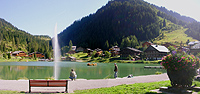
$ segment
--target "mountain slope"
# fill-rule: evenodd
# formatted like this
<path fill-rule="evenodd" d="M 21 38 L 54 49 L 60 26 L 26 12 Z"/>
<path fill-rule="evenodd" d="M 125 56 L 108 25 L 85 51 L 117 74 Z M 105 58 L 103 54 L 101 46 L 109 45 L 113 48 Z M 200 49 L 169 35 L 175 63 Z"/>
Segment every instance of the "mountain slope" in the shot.
<path fill-rule="evenodd" d="M 141 41 L 150 41 L 156 38 L 158 38 L 155 40 L 159 41 L 160 34 L 162 34 L 166 31 L 162 29 L 166 27 L 166 22 L 164 21 L 170 21 L 174 24 L 176 25 L 180 25 L 182 29 L 178 29 L 174 30 L 171 28 L 167 31 L 181 32 L 188 35 L 188 36 L 192 37 L 191 40 L 194 38 L 198 39 L 200 35 L 199 30 L 200 32 L 200 29 L 196 27 L 198 26 L 193 27 L 191 26 L 195 26 L 191 23 L 197 22 L 193 19 L 188 17 L 182 16 L 176 12 L 170 11 L 164 8 L 160 8 L 154 5 L 152 5 L 142 0 L 111 0 L 113 1 L 109 1 L 106 5 L 101 8 L 95 13 L 88 16 L 84 17 L 80 20 L 76 21 L 71 25 L 64 30 L 59 35 L 59 40 L 61 47 L 68 45 L 69 41 L 72 40 L 73 44 L 73 45 L 92 48 L 93 49 L 97 48 L 101 48 L 106 49 L 105 44 L 108 46 L 107 44 L 111 45 L 120 44 L 118 45 L 124 44 L 123 42 L 130 44 L 131 41 L 137 41 L 134 43 L 137 43 Z M 132 37 L 137 37 L 133 39 L 129 38 Z M 132 46 L 131 44 L 132 47 L 138 46 L 136 45 Z M 197 30 L 198 32 L 194 31 Z M 185 41 L 187 40 L 182 40 Z"/>
<path fill-rule="evenodd" d="M 154 43 L 159 44 L 164 44 L 166 42 L 172 43 L 178 46 L 180 46 L 181 41 L 184 45 L 184 46 L 188 45 L 185 43 L 189 40 L 190 41 L 196 41 L 198 40 L 191 38 L 193 37 L 189 37 L 186 33 L 186 30 L 187 32 L 188 28 L 186 28 L 180 25 L 175 24 L 168 20 L 166 20 L 166 25 L 167 23 L 166 27 L 165 27 L 161 29 L 161 33 L 158 37 L 153 40 Z"/>
<path fill-rule="evenodd" d="M 49 47 L 49 39 L 51 39 L 47 36 L 34 36 L 24 31 L 20 30 L 12 25 L 12 24 L 8 22 L 3 19 L 0 18 L 0 55 L 2 51 L 4 53 L 11 51 L 16 51 L 18 50 L 23 51 L 29 53 L 33 52 L 37 52 L 37 51 L 42 53 L 46 53 L 46 57 L 50 57 L 51 47 Z M 46 39 L 43 39 L 44 38 Z"/>
<path fill-rule="evenodd" d="M 176 24 L 181 25 L 186 28 L 188 28 L 185 32 L 187 35 L 197 40 L 200 40 L 200 22 L 198 22 L 194 19 L 190 17 L 182 16 L 179 14 L 170 10 L 168 10 L 164 7 L 160 7 L 153 5 L 154 6 L 159 10 L 161 11 L 157 13 L 158 15 L 162 17 L 167 19 Z"/>
<path fill-rule="evenodd" d="M 149 4 L 141 0 L 117 0 L 113 1 L 109 1 L 107 5 L 98 10 L 95 14 L 92 14 L 86 17 L 85 17 L 78 21 L 75 21 L 71 26 L 67 27 L 64 31 L 59 34 L 59 39 L 61 46 L 69 45 L 68 44 L 70 39 L 71 41 L 72 39 L 73 44 L 78 46 L 94 48 L 104 48 L 104 45 L 107 40 L 109 44 L 113 44 L 117 42 L 119 44 L 120 44 L 123 38 L 127 37 L 131 35 L 135 35 L 139 41 L 148 40 L 157 37 L 159 34 L 160 28 L 162 28 L 162 21 L 159 20 L 157 14 L 156 15 L 157 10 Z"/>

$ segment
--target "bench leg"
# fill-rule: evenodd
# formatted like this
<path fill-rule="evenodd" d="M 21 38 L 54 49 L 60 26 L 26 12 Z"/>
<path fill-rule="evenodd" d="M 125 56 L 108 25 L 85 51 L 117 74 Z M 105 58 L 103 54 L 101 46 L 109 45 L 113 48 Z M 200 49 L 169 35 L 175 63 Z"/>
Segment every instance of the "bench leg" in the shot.
<path fill-rule="evenodd" d="M 66 93 L 68 93 L 67 88 L 65 90 Z"/>
<path fill-rule="evenodd" d="M 65 92 L 68 93 L 68 81 L 66 81 L 66 87 Z"/>
<path fill-rule="evenodd" d="M 31 92 L 31 88 L 30 81 L 29 79 L 29 94 Z"/>
<path fill-rule="evenodd" d="M 31 87 L 29 85 L 29 94 L 31 91 Z"/>

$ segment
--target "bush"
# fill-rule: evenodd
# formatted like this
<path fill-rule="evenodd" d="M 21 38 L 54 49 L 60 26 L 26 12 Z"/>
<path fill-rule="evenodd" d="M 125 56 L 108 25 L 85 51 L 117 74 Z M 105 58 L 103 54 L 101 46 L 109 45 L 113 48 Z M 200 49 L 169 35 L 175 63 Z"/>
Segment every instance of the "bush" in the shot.
<path fill-rule="evenodd" d="M 110 58 L 111 57 L 111 53 L 107 51 L 105 51 L 105 54 L 107 58 Z"/>
<path fill-rule="evenodd" d="M 6 60 L 7 58 L 7 54 L 3 54 L 3 56 Z"/>
<path fill-rule="evenodd" d="M 11 60 L 11 54 L 9 53 L 7 55 L 9 60 L 10 58 Z"/>
<path fill-rule="evenodd" d="M 163 73 L 158 71 L 154 74 L 159 75 L 157 74 L 161 74 Z"/>

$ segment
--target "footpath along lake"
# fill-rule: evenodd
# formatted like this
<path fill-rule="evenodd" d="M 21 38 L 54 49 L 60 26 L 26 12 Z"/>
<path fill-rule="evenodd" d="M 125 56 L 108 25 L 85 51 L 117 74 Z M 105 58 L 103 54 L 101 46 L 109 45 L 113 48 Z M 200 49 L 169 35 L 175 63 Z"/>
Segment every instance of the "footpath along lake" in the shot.
<path fill-rule="evenodd" d="M 0 79 L 9 80 L 16 80 L 24 77 L 30 79 L 44 79 L 50 77 L 52 77 L 54 74 L 54 62 L 1 62 L 0 65 Z M 59 62 L 59 79 L 68 79 L 71 69 L 73 68 L 76 72 L 78 76 L 77 78 L 80 79 L 98 79 L 113 78 L 114 63 L 97 63 L 97 66 L 87 66 L 87 63 L 89 62 Z M 157 71 L 165 73 L 167 71 L 163 69 L 148 69 L 143 67 L 146 66 L 161 66 L 158 64 L 139 64 L 121 63 L 117 63 L 119 69 L 118 73 L 118 77 L 123 78 L 121 77 L 126 77 L 131 74 L 134 76 L 147 75 L 155 74 Z"/>

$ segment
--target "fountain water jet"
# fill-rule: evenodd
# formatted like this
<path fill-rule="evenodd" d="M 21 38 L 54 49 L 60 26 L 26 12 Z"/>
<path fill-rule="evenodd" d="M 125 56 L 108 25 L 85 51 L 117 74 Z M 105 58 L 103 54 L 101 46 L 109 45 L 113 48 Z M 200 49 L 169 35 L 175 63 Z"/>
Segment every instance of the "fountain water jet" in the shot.
<path fill-rule="evenodd" d="M 52 42 L 54 42 L 51 44 L 53 44 L 54 58 L 54 78 L 57 79 L 58 79 L 60 71 L 59 65 L 60 59 L 60 54 L 61 56 L 60 52 L 60 48 L 58 43 L 57 30 L 57 22 L 55 26 L 54 35 L 55 35 Z"/>

